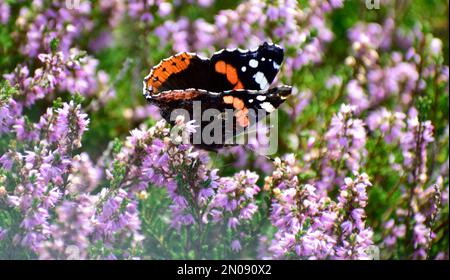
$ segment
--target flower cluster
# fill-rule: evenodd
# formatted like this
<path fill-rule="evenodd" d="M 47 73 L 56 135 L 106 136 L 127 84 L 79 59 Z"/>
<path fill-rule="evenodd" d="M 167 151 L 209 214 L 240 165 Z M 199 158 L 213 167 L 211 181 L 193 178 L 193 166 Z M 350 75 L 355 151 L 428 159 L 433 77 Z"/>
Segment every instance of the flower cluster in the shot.
<path fill-rule="evenodd" d="M 258 175 L 248 171 L 242 171 L 229 178 L 225 177 L 220 179 L 217 193 L 211 202 L 208 214 L 212 216 L 212 221 L 217 222 L 222 221 L 227 224 L 228 228 L 240 234 L 238 236 L 234 236 L 231 245 L 231 249 L 234 251 L 241 251 L 241 244 L 239 239 L 250 238 L 251 236 L 246 235 L 244 231 L 236 231 L 236 229 L 241 228 L 250 222 L 258 209 L 258 207 L 255 202 L 255 197 L 260 190 L 256 183 L 258 179 Z"/>
<path fill-rule="evenodd" d="M 365 213 L 364 209 L 367 205 L 367 194 L 366 189 L 371 185 L 366 174 L 354 173 L 355 179 L 345 178 L 345 183 L 341 188 L 336 202 L 328 196 L 321 194 L 312 184 L 301 184 L 298 180 L 298 169 L 293 156 L 289 155 L 284 161 L 276 160 L 277 167 L 272 176 L 266 178 L 266 184 L 273 194 L 273 199 L 271 217 L 272 224 L 278 229 L 269 249 L 275 258 L 329 259 L 360 259 L 369 258 L 368 251 L 369 246 L 373 244 L 372 237 L 373 231 L 365 226 Z"/>
<path fill-rule="evenodd" d="M 54 46 L 54 40 L 58 38 L 59 42 L 58 49 L 67 55 L 77 39 L 81 36 L 82 32 L 89 32 L 92 27 L 92 21 L 89 17 L 92 8 L 90 3 L 86 1 L 80 1 L 78 8 L 71 8 L 63 1 L 54 1 L 49 4 L 39 1 L 33 1 L 32 5 L 21 7 L 18 16 L 15 21 L 17 29 L 14 35 L 20 43 L 18 50 L 25 56 L 37 57 L 41 53 L 49 52 Z"/>
<path fill-rule="evenodd" d="M 336 249 L 336 257 L 343 259 L 361 259 L 375 257 L 368 255 L 369 248 L 373 243 L 372 237 L 373 233 L 372 229 L 366 227 L 365 221 L 366 215 L 364 209 L 367 205 L 368 196 L 367 193 L 367 188 L 372 185 L 368 179 L 368 175 L 364 173 L 362 174 L 354 173 L 355 179 L 345 178 L 345 184 L 341 188 L 338 197 L 338 202 L 337 207 L 341 215 L 338 217 L 340 230 L 338 245 Z"/>
<path fill-rule="evenodd" d="M 71 49 L 70 54 L 66 55 L 62 52 L 52 53 L 42 53 L 38 55 L 38 59 L 42 65 L 42 67 L 35 69 L 32 75 L 27 65 L 18 66 L 12 73 L 6 74 L 3 77 L 8 80 L 12 86 L 18 88 L 20 94 L 19 99 L 22 104 L 28 107 L 32 106 L 35 102 L 46 97 L 46 95 L 59 91 L 66 91 L 75 92 L 85 96 L 97 94 L 101 97 L 101 95 L 108 95 L 112 97 L 113 92 L 105 92 L 106 83 L 108 82 L 108 78 L 104 72 L 100 72 L 97 78 L 96 69 L 98 63 L 95 59 L 85 56 L 85 54 L 76 49 Z"/>
<path fill-rule="evenodd" d="M 353 117 L 356 109 L 356 107 L 343 104 L 337 114 L 332 118 L 330 126 L 324 137 L 327 142 L 327 147 L 325 151 L 321 166 L 322 179 L 318 184 L 319 189 L 324 190 L 329 190 L 337 185 L 341 185 L 345 176 L 345 170 L 352 171 L 358 171 L 365 156 L 366 132 L 363 121 Z"/>
<path fill-rule="evenodd" d="M 10 15 L 10 6 L 6 2 L 2 0 L 0 3 L 0 23 L 5 24 L 8 22 Z"/>
<path fill-rule="evenodd" d="M 27 124 L 30 128 L 17 125 L 12 128 L 10 132 L 16 135 L 17 140 L 23 141 L 22 146 L 15 146 L 13 142 L 0 158 L 1 167 L 12 174 L 21 174 L 20 177 L 8 177 L 4 183 L 8 188 L 8 193 L 3 196 L 3 202 L 17 210 L 23 218 L 20 224 L 21 231 L 13 235 L 13 243 L 36 250 L 40 242 L 46 240 L 50 233 L 50 213 L 60 201 L 67 191 L 64 186 L 68 184 L 68 178 L 73 160 L 72 152 L 81 145 L 80 139 L 87 128 L 89 121 L 86 114 L 82 113 L 80 107 L 73 102 L 63 104 L 62 108 L 56 109 L 49 108 L 46 114 L 42 117 L 40 122 L 36 124 L 31 123 Z"/>

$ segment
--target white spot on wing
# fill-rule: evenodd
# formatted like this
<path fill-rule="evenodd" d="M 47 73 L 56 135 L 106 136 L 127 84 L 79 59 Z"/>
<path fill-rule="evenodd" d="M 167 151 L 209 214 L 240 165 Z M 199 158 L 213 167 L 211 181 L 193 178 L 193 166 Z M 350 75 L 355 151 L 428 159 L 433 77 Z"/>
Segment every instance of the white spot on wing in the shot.
<path fill-rule="evenodd" d="M 246 67 L 244 65 L 241 69 L 242 72 L 245 72 L 246 71 Z"/>
<path fill-rule="evenodd" d="M 271 113 L 275 110 L 275 107 L 271 104 L 269 102 L 265 102 L 260 105 L 266 112 Z"/>
<path fill-rule="evenodd" d="M 249 66 L 253 68 L 256 68 L 258 65 L 258 61 L 254 59 L 251 59 L 249 62 Z"/>
<path fill-rule="evenodd" d="M 258 72 L 252 77 L 256 80 L 254 81 L 260 85 L 260 89 L 267 89 L 269 85 L 267 80 L 265 76 L 262 72 Z"/>
<path fill-rule="evenodd" d="M 264 56 L 263 58 L 262 56 L 261 61 L 265 61 L 266 60 Z"/>
<path fill-rule="evenodd" d="M 274 69 L 278 70 L 280 67 L 279 63 L 278 65 L 275 61 L 273 61 L 273 65 Z"/>
<path fill-rule="evenodd" d="M 260 101 L 264 101 L 266 98 L 267 97 L 263 95 L 259 95 L 255 98 Z"/>
<path fill-rule="evenodd" d="M 249 99 L 249 103 L 253 103 L 254 100 L 253 99 Z"/>

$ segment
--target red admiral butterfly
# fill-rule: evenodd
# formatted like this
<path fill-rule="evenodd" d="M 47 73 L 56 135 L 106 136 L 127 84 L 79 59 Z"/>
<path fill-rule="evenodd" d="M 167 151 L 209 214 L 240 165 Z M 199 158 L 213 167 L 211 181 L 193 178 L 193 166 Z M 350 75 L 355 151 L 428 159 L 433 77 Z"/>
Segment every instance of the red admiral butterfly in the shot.
<path fill-rule="evenodd" d="M 283 103 L 292 90 L 291 86 L 282 86 L 268 89 L 279 70 L 283 60 L 284 52 L 280 46 L 266 42 L 254 50 L 228 49 L 217 51 L 209 60 L 194 53 L 183 52 L 162 60 L 159 64 L 152 68 L 148 76 L 144 80 L 144 88 L 143 92 L 146 99 L 160 108 L 162 116 L 169 122 L 175 121 L 171 117 L 172 112 L 177 109 L 183 109 L 190 113 L 188 118 L 192 119 L 195 113 L 195 101 L 199 101 L 201 106 L 200 114 L 209 109 L 214 109 L 219 112 L 214 118 L 219 120 L 230 116 L 224 113 L 233 109 L 231 116 L 233 125 L 232 137 L 236 136 L 236 129 L 248 127 L 262 118 L 255 111 L 264 111 L 264 116 L 271 113 Z M 221 148 L 228 145 L 221 141 L 210 143 L 203 141 L 199 143 L 193 143 L 202 148 L 209 149 Z M 211 123 L 211 119 L 200 117 L 201 130 L 206 125 Z M 229 130 L 222 125 L 226 135 L 219 139 L 224 141 L 230 137 Z"/>

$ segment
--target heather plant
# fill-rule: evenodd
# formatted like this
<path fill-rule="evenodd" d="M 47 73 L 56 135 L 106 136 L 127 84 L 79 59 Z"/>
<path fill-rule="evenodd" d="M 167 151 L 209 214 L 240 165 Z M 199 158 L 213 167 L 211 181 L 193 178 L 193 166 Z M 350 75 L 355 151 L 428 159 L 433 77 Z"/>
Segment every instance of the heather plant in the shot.
<path fill-rule="evenodd" d="M 280 0 L 216 1 L 212 0 L 156 1 L 92 1 L 0 0 L 0 259 L 432 259 L 449 259 L 449 225 L 449 134 L 448 1 L 380 1 L 380 9 L 371 9 L 364 1 L 316 0 L 300 1 Z M 216 153 L 198 149 L 187 141 L 199 125 L 179 115 L 172 125 L 161 119 L 158 108 L 145 102 L 142 92 L 142 81 L 152 67 L 162 59 L 180 51 L 192 51 L 207 57 L 220 48 L 253 48 L 266 41 L 277 43 L 285 49 L 285 59 L 275 82 L 292 85 L 293 93 L 277 111 L 278 146 L 275 155 L 261 156 L 254 152 L 260 143 L 252 139 L 248 145 L 226 148 Z M 256 130 L 266 132 L 272 127 L 262 125 Z"/>

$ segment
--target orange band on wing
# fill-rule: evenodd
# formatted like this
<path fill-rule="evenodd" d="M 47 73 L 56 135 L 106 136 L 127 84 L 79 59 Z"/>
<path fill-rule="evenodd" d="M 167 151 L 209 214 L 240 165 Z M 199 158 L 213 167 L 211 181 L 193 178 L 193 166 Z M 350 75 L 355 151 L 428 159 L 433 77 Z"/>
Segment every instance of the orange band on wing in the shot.
<path fill-rule="evenodd" d="M 243 89 L 244 87 L 240 80 L 239 81 L 238 73 L 235 67 L 230 64 L 225 63 L 224 61 L 220 60 L 215 63 L 215 71 L 221 74 L 227 75 L 226 76 L 227 80 L 233 85 L 234 85 L 233 89 Z"/>
<path fill-rule="evenodd" d="M 150 88 L 150 87 L 156 92 L 161 85 L 173 74 L 179 73 L 184 70 L 188 67 L 193 56 L 190 54 L 184 52 L 171 57 L 169 59 L 162 61 L 159 65 L 152 69 L 152 73 L 146 82 L 146 86 Z"/>
<path fill-rule="evenodd" d="M 244 89 L 244 88 L 243 84 L 239 81 L 235 86 L 236 87 L 232 88 L 236 90 L 237 89 Z"/>
<path fill-rule="evenodd" d="M 215 71 L 221 74 L 226 74 L 227 66 L 227 64 L 223 61 L 218 61 L 215 65 Z"/>
<path fill-rule="evenodd" d="M 239 98 L 235 97 L 234 96 L 233 103 L 233 107 L 236 109 L 240 110 L 244 108 L 245 106 L 243 100 Z"/>
<path fill-rule="evenodd" d="M 237 123 L 242 127 L 247 127 L 249 124 L 249 120 L 248 116 L 249 110 L 245 107 L 236 112 L 235 115 Z"/>
<path fill-rule="evenodd" d="M 237 123 L 238 124 L 242 127 L 247 127 L 249 124 L 249 120 L 248 115 L 249 111 L 247 107 L 245 107 L 245 104 L 243 100 L 237 97 L 234 97 L 230 95 L 226 95 L 222 97 L 225 104 L 232 104 L 234 109 L 236 109 L 234 116 L 235 116 Z"/>
<path fill-rule="evenodd" d="M 227 104 L 233 104 L 234 97 L 229 95 L 228 96 L 224 96 L 223 99 L 223 101 Z"/>

